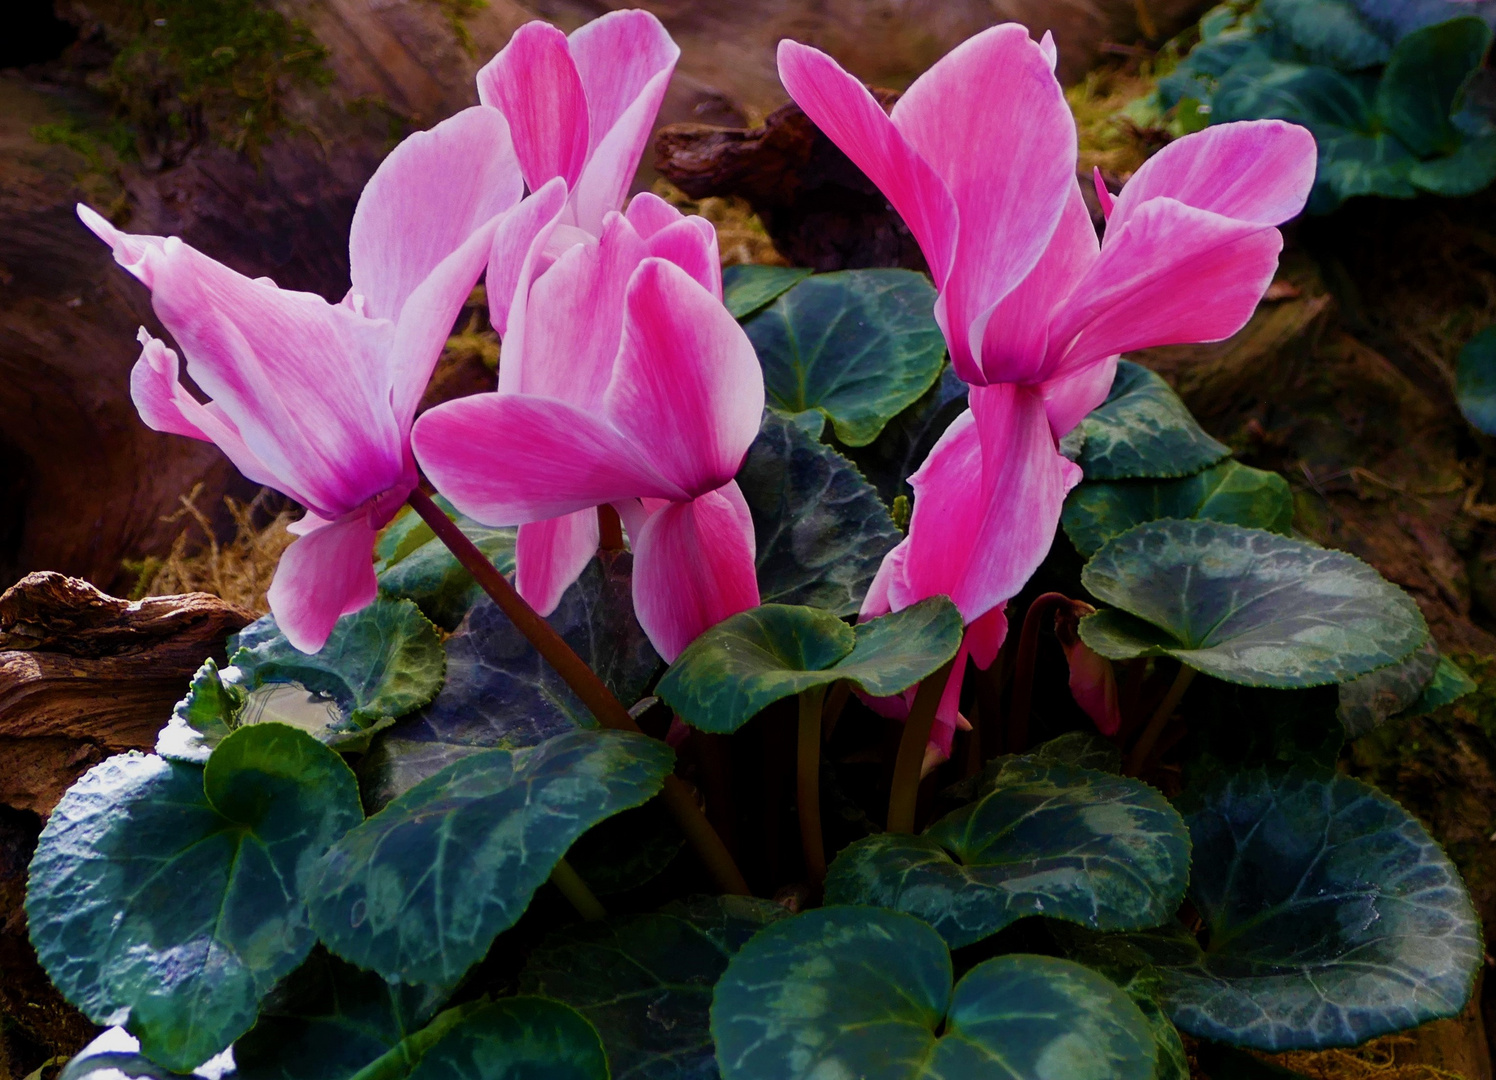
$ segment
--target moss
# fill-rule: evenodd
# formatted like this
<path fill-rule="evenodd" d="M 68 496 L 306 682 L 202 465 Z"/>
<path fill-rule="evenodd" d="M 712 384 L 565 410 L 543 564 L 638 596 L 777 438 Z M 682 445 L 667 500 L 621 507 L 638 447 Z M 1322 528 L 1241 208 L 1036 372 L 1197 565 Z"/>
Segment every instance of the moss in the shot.
<path fill-rule="evenodd" d="M 118 120 L 101 127 L 88 125 L 74 117 L 60 122 L 35 125 L 30 128 L 30 136 L 40 144 L 60 146 L 72 151 L 82 159 L 74 178 L 86 201 L 100 209 L 117 224 L 123 224 L 127 213 L 127 199 L 120 173 L 120 163 L 134 159 L 134 133 Z"/>
<path fill-rule="evenodd" d="M 116 100 L 120 117 L 146 141 L 143 153 L 169 161 L 205 136 L 252 154 L 274 130 L 287 124 L 285 108 L 288 91 L 297 86 L 324 85 L 331 80 L 325 49 L 302 21 L 290 19 L 256 0 L 107 0 L 97 12 L 118 52 L 100 86 Z"/>
<path fill-rule="evenodd" d="M 462 48 L 471 56 L 476 56 L 476 44 L 466 24 L 468 19 L 488 7 L 488 0 L 426 0 L 441 9 L 445 15 L 449 25 Z"/>

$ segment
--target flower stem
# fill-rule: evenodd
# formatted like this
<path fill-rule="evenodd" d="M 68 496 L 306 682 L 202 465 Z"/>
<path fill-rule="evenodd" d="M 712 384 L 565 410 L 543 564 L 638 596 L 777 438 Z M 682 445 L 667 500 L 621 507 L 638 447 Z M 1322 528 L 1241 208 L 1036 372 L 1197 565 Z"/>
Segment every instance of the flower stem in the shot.
<path fill-rule="evenodd" d="M 533 609 L 452 520 L 419 488 L 410 494 L 408 502 L 482 588 L 605 728 L 640 733 L 640 728 L 616 696 L 545 619 Z M 721 839 L 704 816 L 686 782 L 673 774 L 666 776 L 662 793 L 665 804 L 720 888 L 727 893 L 750 895 L 750 889 Z"/>
<path fill-rule="evenodd" d="M 888 831 L 894 833 L 913 833 L 918 793 L 925 753 L 937 708 L 954 665 L 953 659 L 921 682 L 905 724 L 896 759 L 891 788 L 887 825 Z"/>
<path fill-rule="evenodd" d="M 818 894 L 825 879 L 826 865 L 820 811 L 819 774 L 822 725 L 822 707 L 826 687 L 820 686 L 799 693 L 799 712 L 797 762 L 797 805 L 805 867 L 814 891 Z"/>
<path fill-rule="evenodd" d="M 1036 597 L 1027 608 L 1021 632 L 1016 660 L 1016 668 L 1010 705 L 1007 752 L 1020 754 L 1028 749 L 1028 733 L 1040 627 L 1043 617 L 1061 604 L 1070 602 L 1069 598 L 1058 592 L 1049 592 Z"/>
<path fill-rule="evenodd" d="M 1196 674 L 1195 669 L 1182 664 L 1167 693 L 1133 747 L 1128 759 L 1125 773 L 1133 777 L 1139 775 L 1151 752 Z"/>
<path fill-rule="evenodd" d="M 584 920 L 597 921 L 608 917 L 605 909 L 582 878 L 564 857 L 556 865 L 551 874 L 550 880 L 574 907 Z"/>

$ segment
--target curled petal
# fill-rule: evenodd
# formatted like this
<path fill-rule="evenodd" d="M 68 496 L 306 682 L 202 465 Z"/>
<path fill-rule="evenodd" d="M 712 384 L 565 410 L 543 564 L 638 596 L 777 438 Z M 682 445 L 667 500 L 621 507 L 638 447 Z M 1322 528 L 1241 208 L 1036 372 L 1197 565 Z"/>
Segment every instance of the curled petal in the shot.
<path fill-rule="evenodd" d="M 165 238 L 159 236 L 128 234 L 121 231 L 101 215 L 85 204 L 79 202 L 76 206 L 76 211 L 81 221 L 113 250 L 114 257 L 119 264 L 149 288 L 154 288 L 154 272 L 158 257 L 165 245 Z"/>
<path fill-rule="evenodd" d="M 759 430 L 764 400 L 762 371 L 747 335 L 721 303 L 682 269 L 660 258 L 644 259 L 629 283 L 622 343 L 604 404 L 609 417 L 667 479 L 694 495 L 717 489 L 732 479 Z"/>
<path fill-rule="evenodd" d="M 339 618 L 368 606 L 377 596 L 377 583 L 372 561 L 375 533 L 365 513 L 356 513 L 305 534 L 292 543 L 282 555 L 268 593 L 268 601 L 279 628 L 293 646 L 304 653 L 315 653 L 321 649 Z"/>
<path fill-rule="evenodd" d="M 903 583 L 904 562 L 908 552 L 908 539 L 904 538 L 885 555 L 864 599 L 859 612 L 859 621 L 865 621 L 888 613 L 893 609 L 890 594 L 895 582 Z"/>
<path fill-rule="evenodd" d="M 497 110 L 475 107 L 464 110 L 428 130 L 408 137 L 386 158 L 365 187 L 355 212 L 350 235 L 350 261 L 353 291 L 364 297 L 364 313 L 375 318 L 397 319 L 407 299 L 443 261 L 467 243 L 472 234 L 520 201 L 523 183 L 505 119 Z"/>
<path fill-rule="evenodd" d="M 786 90 L 807 115 L 879 188 L 915 236 L 930 268 L 937 288 L 944 287 L 956 245 L 957 208 L 945 181 L 919 153 L 863 85 L 825 53 L 786 39 L 778 47 L 778 71 Z"/>
<path fill-rule="evenodd" d="M 525 395 L 492 393 L 475 395 L 447 402 L 423 413 L 413 428 L 412 444 L 416 458 L 433 485 L 461 511 L 489 525 L 509 525 L 544 520 L 614 501 L 644 496 L 686 501 L 691 496 L 661 476 L 621 433 L 595 415 L 565 402 Z"/>
<path fill-rule="evenodd" d="M 498 109 L 507 119 L 525 183 L 534 192 L 554 177 L 561 177 L 570 188 L 574 188 L 586 163 L 591 139 L 587 96 L 564 33 L 538 19 L 519 27 L 505 47 L 477 74 L 477 85 L 481 104 Z"/>
<path fill-rule="evenodd" d="M 1157 345 L 1221 341 L 1246 324 L 1275 273 L 1283 239 L 1276 228 L 1196 209 L 1167 197 L 1151 199 L 1118 225 L 1122 212 L 1115 212 L 1103 250 L 1056 319 L 1050 337 L 1051 362 L 1046 367 L 1050 378 L 1065 374 L 1103 358 Z"/>
<path fill-rule="evenodd" d="M 1315 140 L 1305 128 L 1279 120 L 1253 120 L 1214 125 L 1170 143 L 1143 164 L 1117 197 L 1108 232 L 1125 224 L 1148 200 L 1164 197 L 1229 218 L 1264 225 L 1278 225 L 1297 215 L 1303 209 L 1315 176 L 1317 156 Z"/>
<path fill-rule="evenodd" d="M 515 586 L 523 598 L 541 615 L 548 615 L 555 610 L 566 590 L 580 575 L 597 552 L 599 543 L 599 524 L 596 510 L 589 508 L 555 518 L 520 525 L 517 532 Z"/>
<path fill-rule="evenodd" d="M 645 522 L 636 539 L 633 587 L 635 609 L 641 625 L 661 656 L 671 663 L 698 635 L 729 616 L 760 604 L 754 566 L 755 546 L 751 515 L 735 482 L 730 482 L 691 501 L 672 503 L 655 512 Z"/>
<path fill-rule="evenodd" d="M 1112 663 L 1095 652 L 1080 639 L 1077 630 L 1078 619 L 1092 610 L 1089 605 L 1077 604 L 1075 609 L 1057 611 L 1054 626 L 1056 635 L 1065 653 L 1069 668 L 1069 687 L 1075 701 L 1105 735 L 1113 735 L 1119 730 L 1121 722 L 1117 681 Z"/>
<path fill-rule="evenodd" d="M 985 381 L 968 373 L 978 368 L 984 325 L 979 318 L 1026 277 L 1042 256 L 1076 184 L 1077 136 L 1073 117 L 1047 56 L 1022 25 L 1008 23 L 986 29 L 955 48 L 918 78 L 896 104 L 890 117 L 906 141 L 945 183 L 959 215 L 959 234 L 950 271 L 937 305 L 937 318 L 945 332 L 957 374 L 972 382 Z"/>

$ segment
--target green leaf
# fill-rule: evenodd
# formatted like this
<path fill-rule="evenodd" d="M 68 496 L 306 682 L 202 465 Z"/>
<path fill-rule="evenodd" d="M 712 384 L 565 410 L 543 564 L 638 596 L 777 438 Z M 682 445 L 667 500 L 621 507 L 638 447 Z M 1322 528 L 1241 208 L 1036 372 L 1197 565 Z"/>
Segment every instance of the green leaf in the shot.
<path fill-rule="evenodd" d="M 302 732 L 276 724 L 247 726 L 223 739 L 204 768 L 137 753 L 116 756 L 89 771 L 61 800 L 42 833 L 31 868 L 26 906 L 32 944 L 57 989 L 97 1024 L 123 1024 L 140 1040 L 144 1054 L 166 1066 L 187 1072 L 220 1051 L 252 1026 L 261 997 L 302 961 L 314 943 L 302 898 L 303 885 L 316 858 L 361 818 L 354 776 L 335 753 Z"/>
<path fill-rule="evenodd" d="M 1440 655 L 1432 639 L 1428 639 L 1401 661 L 1375 670 L 1340 685 L 1338 715 L 1348 738 L 1357 738 L 1373 730 L 1389 719 L 1414 705 L 1433 678 L 1439 665 Z"/>
<path fill-rule="evenodd" d="M 486 749 L 517 749 L 535 745 L 563 732 L 597 726 L 594 717 L 495 604 L 485 598 L 471 609 L 456 633 L 446 641 L 447 679 L 439 694 L 427 707 L 376 736 L 358 769 L 366 804 L 375 809 L 458 759 Z M 638 701 L 662 663 L 634 616 L 632 598 L 632 554 L 622 553 L 594 559 L 547 620 L 627 706 Z"/>
<path fill-rule="evenodd" d="M 1108 541 L 1136 525 L 1160 519 L 1202 519 L 1264 529 L 1286 535 L 1291 531 L 1294 507 L 1291 489 L 1281 475 L 1244 466 L 1230 458 L 1222 463 L 1183 479 L 1118 481 L 1107 483 L 1081 483 L 1066 499 L 1061 523 L 1080 555 L 1089 558 Z"/>
<path fill-rule="evenodd" d="M 1423 615 L 1410 597 L 1356 557 L 1262 531 L 1215 523 L 1164 521 L 1143 524 L 1109 542 L 1085 567 L 1081 581 L 1094 596 L 1121 609 L 1088 616 L 1080 622 L 1081 638 L 1101 655 L 1117 660 L 1149 655 L 1171 655 L 1193 668 L 1232 683 L 1290 688 L 1344 681 L 1402 659 L 1429 638 Z"/>
<path fill-rule="evenodd" d="M 602 1033 L 614 1080 L 719 1080 L 710 1026 L 711 993 L 731 957 L 762 927 L 789 914 L 780 904 L 746 897 L 724 896 L 677 902 L 658 913 L 628 916 L 581 925 L 548 937 L 530 957 L 519 982 L 523 992 L 555 998 L 581 1011 Z"/>
<path fill-rule="evenodd" d="M 1448 197 L 1468 196 L 1486 188 L 1496 177 L 1496 132 L 1465 140 L 1449 155 L 1415 163 L 1410 169 L 1408 176 L 1411 183 L 1421 190 Z"/>
<path fill-rule="evenodd" d="M 1459 407 L 1466 419 L 1478 430 L 1489 435 L 1496 434 L 1496 326 L 1489 326 L 1475 334 L 1461 349 L 1456 362 L 1456 396 Z"/>
<path fill-rule="evenodd" d="M 234 1044 L 235 1080 L 347 1080 L 427 1022 L 441 1003 L 441 996 L 430 988 L 393 983 L 316 949 L 302 966 L 281 982 L 262 1004 L 256 1025 Z"/>
<path fill-rule="evenodd" d="M 246 697 L 235 725 L 275 721 L 298 727 L 340 750 L 362 750 L 373 733 L 430 701 L 443 686 L 446 659 L 438 632 L 411 600 L 377 599 L 372 605 L 339 620 L 323 648 L 317 654 L 303 654 L 283 638 L 271 616 L 265 616 L 230 639 L 234 686 Z"/>
<path fill-rule="evenodd" d="M 803 604 L 825 609 L 841 616 L 856 614 L 884 556 L 903 538 L 876 492 L 851 463 L 797 423 L 769 412 L 737 478 L 752 516 L 757 543 L 756 572 L 763 603 Z"/>
<path fill-rule="evenodd" d="M 1128 361 L 1121 361 L 1108 399 L 1084 420 L 1078 429 L 1084 442 L 1077 460 L 1089 481 L 1186 476 L 1218 463 L 1230 450 L 1205 433 L 1167 383 L 1148 369 Z"/>
<path fill-rule="evenodd" d="M 1406 715 L 1415 716 L 1427 714 L 1477 690 L 1477 683 L 1449 658 L 1441 655 L 1433 677 L 1418 699 L 1408 710 Z"/>
<path fill-rule="evenodd" d="M 1270 19 L 1274 29 L 1286 35 L 1309 62 L 1346 71 L 1355 71 L 1386 63 L 1390 51 L 1387 42 L 1364 21 L 1350 0 L 1263 0 L 1260 11 Z"/>
<path fill-rule="evenodd" d="M 1373 130 L 1369 103 L 1355 82 L 1331 68 L 1250 56 L 1226 71 L 1212 99 L 1212 123 L 1273 118 L 1301 124 L 1311 130 L 1318 140 L 1326 130 L 1370 134 Z"/>
<path fill-rule="evenodd" d="M 1185 782 L 1192 787 L 1203 787 L 1248 768 L 1284 769 L 1294 766 L 1310 772 L 1332 772 L 1345 742 L 1345 730 L 1337 716 L 1340 686 L 1327 685 L 1291 690 L 1236 685 L 1213 680 L 1197 681 L 1180 709 L 1189 726 L 1181 751 Z"/>
<path fill-rule="evenodd" d="M 382 596 L 413 601 L 433 623 L 445 630 L 454 630 L 471 607 L 484 597 L 482 589 L 441 540 L 433 536 L 395 560 L 378 574 L 379 589 Z M 485 557 L 506 575 L 514 571 L 515 528 L 488 528 L 459 514 L 453 519 Z"/>
<path fill-rule="evenodd" d="M 1043 914 L 1104 930 L 1134 930 L 1157 926 L 1171 915 L 1183 898 L 1189 875 L 1189 839 L 1184 823 L 1160 792 L 1140 781 L 1092 770 L 1009 758 L 983 797 L 940 820 L 919 836 L 886 833 L 867 837 L 842 850 L 831 866 L 825 884 L 827 904 L 868 904 L 907 912 L 931 924 L 954 949 L 980 941 L 1025 916 Z"/>
<path fill-rule="evenodd" d="M 1250 770 L 1204 793 L 1187 816 L 1195 853 L 1190 898 L 1209 930 L 1204 948 L 1180 925 L 1124 938 L 1155 965 L 1162 979 L 1161 1000 L 1183 1032 L 1267 1051 L 1345 1046 L 1461 1012 L 1483 958 L 1479 923 L 1458 873 L 1438 845 L 1406 811 L 1370 786 L 1344 776 Z"/>
<path fill-rule="evenodd" d="M 960 613 L 946 597 L 932 597 L 908 608 L 850 627 L 830 613 L 813 608 L 771 604 L 734 615 L 702 634 L 685 649 L 658 684 L 656 694 L 690 724 L 704 731 L 726 734 L 736 730 L 769 704 L 808 689 L 845 679 L 878 698 L 901 692 L 941 667 L 957 653 L 963 630 Z"/>
<path fill-rule="evenodd" d="M 723 1080 L 802 1080 L 855 1077 L 859 1080 L 1050 1080 L 1153 1080 L 1156 1053 L 1151 1031 L 1137 1007 L 1105 977 L 1069 961 L 1030 955 L 1007 955 L 975 965 L 952 989 L 952 961 L 940 936 L 916 918 L 875 908 L 827 907 L 769 925 L 737 952 L 717 986 L 712 1008 L 712 1028 Z"/>
<path fill-rule="evenodd" d="M 685 837 L 661 801 L 651 801 L 642 806 L 624 811 L 599 823 L 577 840 L 567 855 L 568 862 L 597 896 L 607 896 L 637 888 L 651 881 L 666 870 L 685 845 Z"/>
<path fill-rule="evenodd" d="M 167 724 L 157 735 L 156 753 L 166 759 L 202 764 L 206 762 L 213 748 L 231 733 L 238 724 L 238 715 L 245 702 L 246 693 L 233 681 L 225 682 L 215 661 L 210 657 L 195 674 L 186 697 L 177 703 Z M 237 669 L 230 667 L 229 674 L 237 676 Z"/>
<path fill-rule="evenodd" d="M 450 985 L 484 955 L 496 935 L 518 921 L 533 895 L 578 836 L 604 818 L 651 798 L 673 766 L 673 752 L 662 742 L 627 732 L 577 730 L 559 735 L 538 746 L 520 751 L 489 750 L 463 758 L 410 789 L 333 846 L 316 870 L 307 893 L 313 925 L 328 948 L 356 965 L 405 981 Z"/>
<path fill-rule="evenodd" d="M 888 423 L 878 437 L 866 446 L 845 448 L 844 453 L 876 488 L 883 500 L 890 505 L 898 495 L 912 497 L 913 492 L 906 479 L 922 464 L 937 441 L 950 425 L 967 408 L 968 388 L 947 364 L 936 383 L 923 396 Z"/>
<path fill-rule="evenodd" d="M 799 283 L 746 323 L 744 327 L 762 363 L 769 404 L 789 414 L 815 409 L 831 420 L 839 440 L 854 447 L 869 444 L 890 420 L 921 397 L 938 380 L 945 353 L 944 339 L 932 315 L 936 292 L 924 274 L 898 269 L 863 269 L 815 275 Z"/>
<path fill-rule="evenodd" d="M 750 316 L 811 275 L 812 271 L 805 268 L 747 264 L 724 267 L 722 272 L 724 304 L 735 318 L 741 320 Z"/>
<path fill-rule="evenodd" d="M 1462 136 L 1450 121 L 1460 93 L 1474 71 L 1480 67 L 1493 33 L 1481 17 L 1469 15 L 1428 26 L 1408 34 L 1394 47 L 1376 91 L 1375 108 L 1383 125 L 1420 158 L 1458 149 Z"/>
<path fill-rule="evenodd" d="M 1394 198 L 1412 198 L 1418 193 L 1412 182 L 1412 171 L 1418 164 L 1417 158 L 1394 136 L 1380 132 L 1369 135 L 1358 132 L 1324 129 L 1316 133 L 1319 154 L 1317 178 L 1308 208 L 1314 213 L 1327 212 L 1346 199 L 1366 195 Z"/>
<path fill-rule="evenodd" d="M 111 1027 L 103 1032 L 64 1065 L 55 1080 L 118 1080 L 121 1075 L 131 1080 L 193 1080 L 193 1074 L 182 1073 L 164 1068 L 140 1053 L 138 1042 L 120 1027 Z M 41 1077 L 46 1071 L 44 1067 L 29 1075 L 27 1080 Z"/>
<path fill-rule="evenodd" d="M 534 997 L 511 997 L 493 1001 L 477 1001 L 440 1013 L 427 1028 L 408 1036 L 383 1056 L 355 1075 L 356 1080 L 540 1080 L 609 1080 L 606 1058 L 597 1032 L 584 1017 L 561 1003 Z"/>

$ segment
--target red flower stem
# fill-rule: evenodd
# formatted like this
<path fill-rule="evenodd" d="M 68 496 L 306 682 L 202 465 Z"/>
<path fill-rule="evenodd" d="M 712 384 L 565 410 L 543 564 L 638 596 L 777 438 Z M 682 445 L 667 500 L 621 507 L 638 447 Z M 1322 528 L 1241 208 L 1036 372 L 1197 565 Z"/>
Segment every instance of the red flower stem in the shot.
<path fill-rule="evenodd" d="M 887 826 L 889 833 L 914 833 L 918 794 L 925 754 L 938 705 L 954 665 L 953 659 L 921 682 L 905 723 L 897 754 L 891 787 Z"/>
<path fill-rule="evenodd" d="M 804 690 L 798 695 L 799 713 L 797 757 L 797 806 L 805 868 L 814 892 L 819 895 L 825 878 L 826 866 L 820 811 L 819 774 L 822 725 L 822 710 L 825 686 Z"/>
<path fill-rule="evenodd" d="M 1147 762 L 1148 757 L 1195 676 L 1195 669 L 1182 664 L 1170 688 L 1132 749 L 1124 771 L 1129 776 L 1138 776 Z"/>
<path fill-rule="evenodd" d="M 532 608 L 451 519 L 423 492 L 416 488 L 407 501 L 493 601 L 562 678 L 605 728 L 640 733 L 640 728 L 616 696 L 543 617 Z M 751 895 L 750 889 L 721 839 L 704 816 L 689 785 L 673 774 L 666 776 L 662 793 L 666 805 L 719 887 L 728 894 Z"/>
<path fill-rule="evenodd" d="M 1027 609 L 1020 635 L 1010 707 L 1007 752 L 1020 754 L 1028 749 L 1028 732 L 1040 627 L 1043 617 L 1062 604 L 1070 603 L 1069 598 L 1058 592 L 1049 592 L 1036 597 Z"/>

